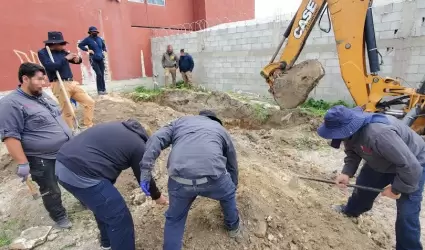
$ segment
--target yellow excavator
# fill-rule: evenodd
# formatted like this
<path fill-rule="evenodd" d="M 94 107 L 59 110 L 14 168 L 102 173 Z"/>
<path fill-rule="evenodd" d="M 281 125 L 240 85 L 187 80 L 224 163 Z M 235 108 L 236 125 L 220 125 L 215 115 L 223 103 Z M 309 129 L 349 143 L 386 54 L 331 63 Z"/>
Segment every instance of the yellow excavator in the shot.
<path fill-rule="evenodd" d="M 380 66 L 379 58 L 380 54 L 377 48 L 372 10 L 373 0 L 303 0 L 297 12 L 290 23 L 284 34 L 280 44 L 269 64 L 262 69 L 261 73 L 270 87 L 269 92 L 273 94 L 277 103 L 282 107 L 285 101 L 283 96 L 276 92 L 276 87 L 283 76 L 292 69 L 303 48 L 310 33 L 319 18 L 321 19 L 326 11 L 331 20 L 339 59 L 341 75 L 356 105 L 361 106 L 367 112 L 377 112 L 393 115 L 401 119 L 418 133 L 423 134 L 425 127 L 425 117 L 422 113 L 425 97 L 425 81 L 421 81 L 419 89 L 403 87 L 397 79 L 379 76 Z M 286 45 L 278 61 L 274 61 L 286 40 Z M 365 51 L 368 55 L 369 71 L 367 72 Z M 284 91 L 284 87 L 277 90 Z"/>

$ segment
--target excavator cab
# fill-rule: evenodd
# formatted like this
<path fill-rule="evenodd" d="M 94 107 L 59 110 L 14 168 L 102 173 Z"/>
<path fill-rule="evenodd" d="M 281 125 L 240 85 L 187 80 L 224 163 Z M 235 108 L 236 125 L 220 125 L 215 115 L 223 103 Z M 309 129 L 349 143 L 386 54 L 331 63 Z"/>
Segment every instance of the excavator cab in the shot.
<path fill-rule="evenodd" d="M 283 35 L 282 39 L 276 51 L 268 64 L 262 69 L 261 74 L 269 86 L 269 91 L 273 96 L 278 105 L 283 109 L 294 108 L 306 101 L 310 92 L 314 89 L 325 74 L 325 70 L 318 60 L 309 60 L 295 64 L 316 22 L 327 13 L 333 28 L 341 75 L 356 105 L 362 107 L 367 112 L 377 112 L 397 116 L 419 133 L 425 129 L 425 119 L 421 116 L 425 101 L 425 79 L 418 89 L 403 87 L 397 79 L 379 76 L 380 66 L 380 54 L 377 48 L 372 10 L 373 0 L 303 0 L 300 6 Z M 276 58 L 285 42 L 285 47 L 278 60 Z M 369 73 L 366 66 L 366 51 L 369 65 Z M 321 30 L 325 32 L 330 32 L 330 26 L 328 30 Z M 396 108 L 400 106 L 404 108 Z"/>

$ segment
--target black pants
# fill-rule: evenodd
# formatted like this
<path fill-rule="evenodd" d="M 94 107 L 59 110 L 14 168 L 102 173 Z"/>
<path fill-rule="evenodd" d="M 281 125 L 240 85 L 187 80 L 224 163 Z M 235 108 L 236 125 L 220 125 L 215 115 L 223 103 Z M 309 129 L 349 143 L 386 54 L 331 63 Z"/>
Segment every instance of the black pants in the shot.
<path fill-rule="evenodd" d="M 97 90 L 98 92 L 102 91 L 106 91 L 105 78 L 104 80 L 105 74 L 105 67 L 104 60 L 98 61 L 91 58 L 90 61 L 91 65 L 94 70 L 96 74 L 96 78 Z"/>
<path fill-rule="evenodd" d="M 51 218 L 53 220 L 56 222 L 66 216 L 66 209 L 63 207 L 61 197 L 61 191 L 59 187 L 55 173 L 55 159 L 43 159 L 36 157 L 27 157 L 30 165 L 30 170 L 31 178 L 38 184 L 40 193 L 41 195 L 46 194 L 42 197 L 43 203 Z"/>

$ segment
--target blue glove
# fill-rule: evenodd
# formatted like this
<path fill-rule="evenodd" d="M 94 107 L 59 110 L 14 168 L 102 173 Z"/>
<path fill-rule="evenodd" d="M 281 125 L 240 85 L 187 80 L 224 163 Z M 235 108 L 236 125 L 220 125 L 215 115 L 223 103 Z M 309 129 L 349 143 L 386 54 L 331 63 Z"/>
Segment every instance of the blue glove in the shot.
<path fill-rule="evenodd" d="M 21 179 L 22 177 L 24 182 L 28 177 L 30 173 L 30 168 L 29 163 L 24 163 L 26 164 L 18 164 L 17 174 Z"/>
<path fill-rule="evenodd" d="M 70 98 L 70 102 L 73 104 L 74 104 L 75 107 L 77 107 L 77 103 L 76 100 L 75 100 L 72 98 Z"/>
<path fill-rule="evenodd" d="M 146 196 L 150 196 L 149 188 L 150 186 L 150 181 L 141 181 L 140 185 L 142 190 L 145 194 Z"/>

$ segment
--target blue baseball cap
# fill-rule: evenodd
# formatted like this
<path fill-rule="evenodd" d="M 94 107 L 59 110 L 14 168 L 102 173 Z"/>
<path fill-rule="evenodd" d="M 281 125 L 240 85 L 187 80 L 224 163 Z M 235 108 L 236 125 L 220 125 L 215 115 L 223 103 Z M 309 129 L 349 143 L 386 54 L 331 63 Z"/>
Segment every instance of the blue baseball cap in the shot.
<path fill-rule="evenodd" d="M 338 105 L 329 109 L 325 115 L 324 120 L 322 124 L 317 130 L 318 135 L 323 138 L 335 140 L 332 144 L 336 146 L 336 142 L 350 137 L 360 129 L 361 129 L 365 122 L 367 118 L 374 114 L 363 112 L 362 107 L 348 108 L 342 105 Z"/>

